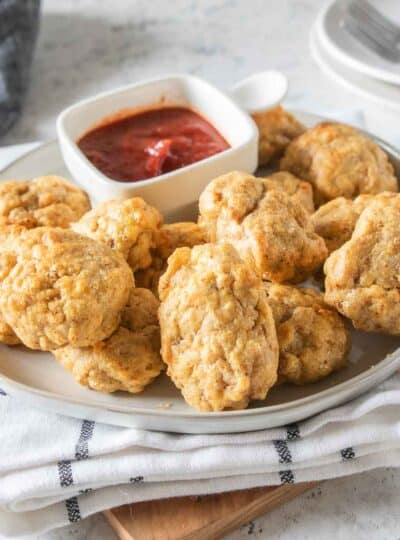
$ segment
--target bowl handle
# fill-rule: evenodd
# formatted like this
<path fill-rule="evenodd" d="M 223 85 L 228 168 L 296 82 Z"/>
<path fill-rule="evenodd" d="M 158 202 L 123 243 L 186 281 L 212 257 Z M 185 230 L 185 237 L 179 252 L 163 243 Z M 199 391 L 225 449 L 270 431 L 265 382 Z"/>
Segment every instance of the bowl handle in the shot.
<path fill-rule="evenodd" d="M 279 104 L 285 98 L 288 88 L 288 81 L 285 75 L 278 71 L 274 71 L 270 70 L 254 74 L 240 81 L 230 88 L 229 93 L 235 102 L 243 109 L 250 113 L 268 110 Z"/>

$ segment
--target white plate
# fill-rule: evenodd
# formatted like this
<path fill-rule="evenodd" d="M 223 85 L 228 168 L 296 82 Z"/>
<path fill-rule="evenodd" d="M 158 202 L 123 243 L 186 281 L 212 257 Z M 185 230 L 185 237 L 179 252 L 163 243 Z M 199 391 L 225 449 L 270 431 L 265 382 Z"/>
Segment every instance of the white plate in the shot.
<path fill-rule="evenodd" d="M 310 34 L 310 49 L 312 57 L 324 73 L 340 84 L 356 94 L 375 102 L 385 107 L 389 107 L 398 112 L 400 111 L 400 87 L 371 78 L 356 71 L 344 65 L 334 58 L 324 47 L 320 41 L 315 25 Z"/>
<path fill-rule="evenodd" d="M 80 418 L 87 418 L 111 424 L 156 430 L 189 433 L 220 433 L 249 431 L 291 423 L 320 412 L 354 397 L 371 388 L 389 376 L 400 367 L 399 339 L 382 335 L 353 332 L 353 349 L 348 367 L 318 383 L 302 387 L 283 385 L 272 389 L 265 401 L 253 403 L 251 408 L 241 411 L 230 411 L 219 413 L 198 413 L 186 404 L 178 391 L 165 375 L 161 376 L 141 394 L 133 395 L 123 393 L 102 394 L 77 385 L 70 374 L 59 365 L 49 353 L 34 352 L 21 347 L 0 346 L 0 387 L 10 394 L 18 397 L 29 405 Z M 68 176 L 57 143 L 51 142 L 33 150 L 4 169 L 0 178 L 23 178 L 52 173 Z M 313 125 L 322 119 L 311 115 L 297 114 L 307 125 Z M 393 158 L 400 165 L 400 155 L 393 152 Z"/>
<path fill-rule="evenodd" d="M 316 24 L 316 29 L 320 42 L 333 58 L 341 64 L 366 75 L 384 81 L 395 84 L 400 85 L 400 64 L 393 63 L 384 59 L 361 44 L 344 29 L 341 23 L 347 2 L 347 0 L 336 0 L 330 3 L 322 10 L 317 19 Z M 395 22 L 400 24 L 400 4 L 399 0 L 369 0 L 369 2 Z"/>

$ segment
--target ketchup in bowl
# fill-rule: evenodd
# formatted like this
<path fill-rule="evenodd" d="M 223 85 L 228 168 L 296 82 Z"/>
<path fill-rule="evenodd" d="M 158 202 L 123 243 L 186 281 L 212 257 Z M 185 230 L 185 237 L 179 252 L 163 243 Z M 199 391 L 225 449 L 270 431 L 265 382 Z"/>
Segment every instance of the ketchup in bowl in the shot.
<path fill-rule="evenodd" d="M 86 157 L 106 176 L 122 182 L 132 182 L 152 178 L 194 163 L 226 150 L 231 147 L 220 133 L 204 118 L 189 108 L 181 107 L 165 107 L 141 112 L 115 120 L 95 128 L 84 135 L 77 144 Z"/>

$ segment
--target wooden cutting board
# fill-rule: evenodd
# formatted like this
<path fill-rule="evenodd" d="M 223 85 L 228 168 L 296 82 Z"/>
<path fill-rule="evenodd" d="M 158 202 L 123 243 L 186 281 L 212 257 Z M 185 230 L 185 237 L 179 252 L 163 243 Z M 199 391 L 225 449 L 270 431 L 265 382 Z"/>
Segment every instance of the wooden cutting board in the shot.
<path fill-rule="evenodd" d="M 116 533 L 123 540 L 215 540 L 220 538 L 260 515 L 264 514 L 316 486 L 317 482 L 250 489 L 206 496 L 188 497 L 183 497 L 152 501 L 123 506 L 103 512 L 105 516 Z"/>

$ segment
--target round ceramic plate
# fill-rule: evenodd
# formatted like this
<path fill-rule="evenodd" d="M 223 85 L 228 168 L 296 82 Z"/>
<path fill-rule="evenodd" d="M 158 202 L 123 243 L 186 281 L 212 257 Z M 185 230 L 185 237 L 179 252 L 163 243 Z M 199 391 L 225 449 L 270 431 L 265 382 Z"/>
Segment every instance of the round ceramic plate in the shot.
<path fill-rule="evenodd" d="M 310 51 L 314 60 L 324 73 L 343 86 L 355 93 L 379 104 L 400 112 L 400 87 L 371 78 L 339 62 L 325 47 L 321 41 L 316 26 L 311 30 L 310 39 Z"/>
<path fill-rule="evenodd" d="M 349 34 L 343 26 L 342 22 L 348 0 L 336 0 L 329 3 L 321 12 L 316 21 L 316 29 L 320 42 L 330 55 L 337 61 L 344 66 L 352 69 L 371 77 L 394 84 L 400 85 L 400 64 L 388 61 L 381 57 L 358 42 L 354 37 Z M 382 13 L 389 17 L 396 23 L 400 25 L 400 13 L 398 0 L 369 0 L 370 3 L 382 11 Z"/>
<path fill-rule="evenodd" d="M 255 430 L 288 424 L 315 414 L 350 399 L 371 388 L 389 376 L 400 367 L 400 339 L 388 336 L 352 331 L 353 345 L 348 367 L 318 383 L 301 387 L 283 385 L 273 388 L 265 401 L 254 402 L 249 409 L 241 411 L 228 411 L 220 413 L 199 413 L 188 406 L 166 375 L 161 376 L 141 394 L 133 395 L 127 393 L 103 394 L 82 387 L 75 383 L 71 375 L 60 366 L 49 353 L 43 353 L 19 347 L 0 346 L 0 387 L 32 406 L 46 408 L 59 413 L 81 418 L 92 419 L 110 424 L 135 427 L 146 429 L 187 433 L 223 433 Z M 37 175 L 54 174 L 69 176 L 64 166 L 57 142 L 52 142 L 39 147 L 18 159 L 1 172 L 0 178 L 30 178 Z M 390 155 L 399 173 L 400 155 L 383 141 L 378 141 Z M 312 125 L 322 119 L 318 117 L 296 113 L 305 124 Z"/>

